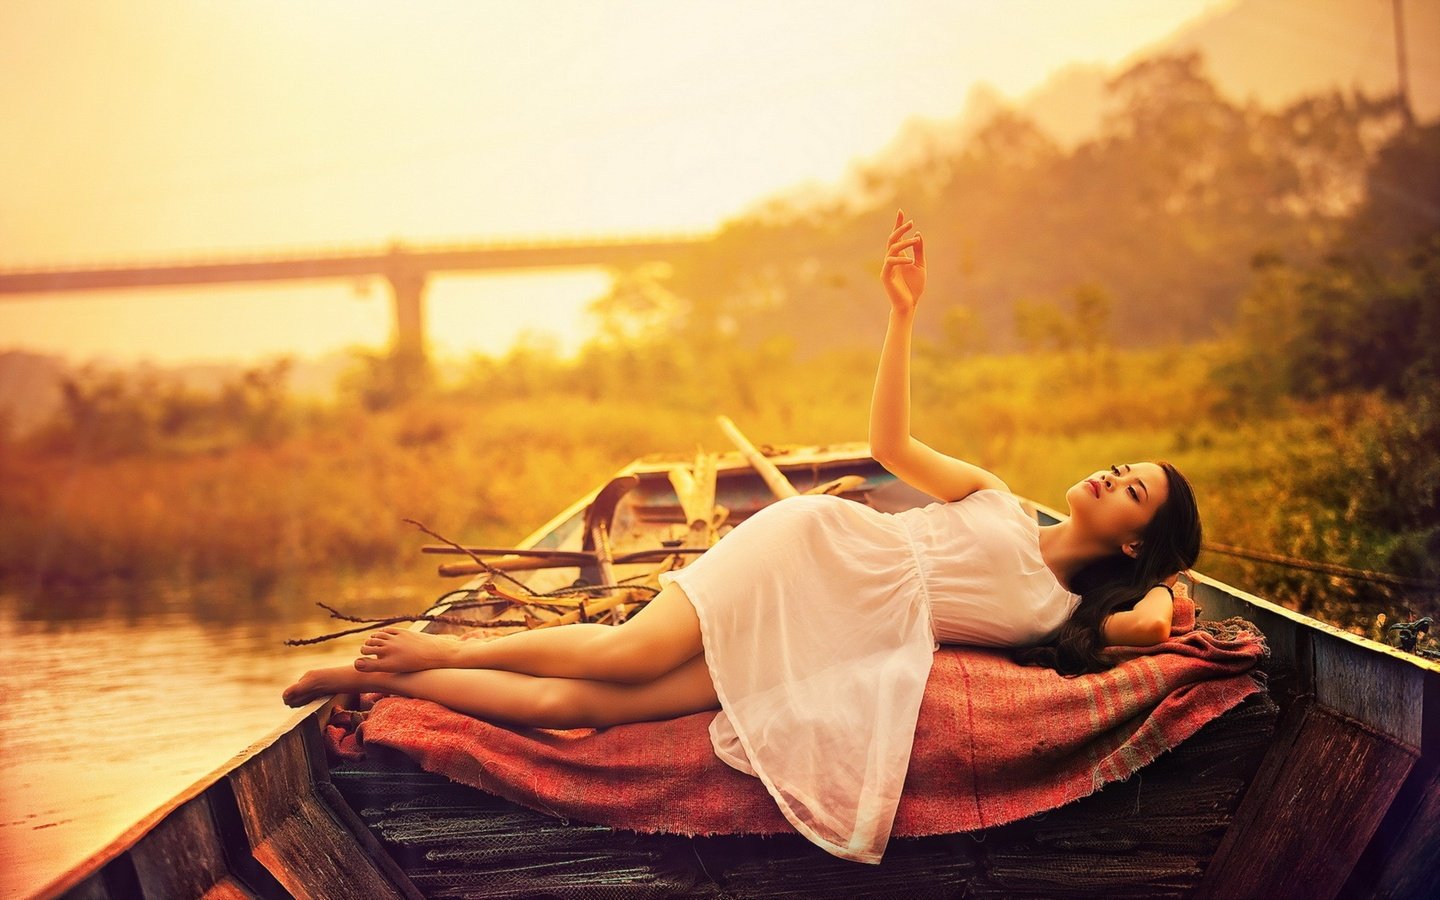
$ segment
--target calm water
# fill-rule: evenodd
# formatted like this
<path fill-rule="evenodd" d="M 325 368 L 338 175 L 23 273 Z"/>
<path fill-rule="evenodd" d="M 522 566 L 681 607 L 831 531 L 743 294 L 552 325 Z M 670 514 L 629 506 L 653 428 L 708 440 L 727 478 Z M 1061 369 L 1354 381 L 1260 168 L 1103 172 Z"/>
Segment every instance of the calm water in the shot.
<path fill-rule="evenodd" d="M 119 601 L 93 597 L 78 613 L 71 602 L 62 610 L 0 593 L 0 792 L 0 897 L 26 897 L 115 838 L 133 822 L 226 761 L 291 715 L 278 695 L 303 668 L 351 660 L 361 638 L 357 636 L 305 648 L 285 647 L 285 638 L 312 636 L 345 628 L 309 604 L 320 599 L 361 614 L 417 611 L 445 588 L 380 588 L 319 582 L 291 587 L 280 597 L 258 602 L 214 589 L 200 596 L 178 590 Z"/>

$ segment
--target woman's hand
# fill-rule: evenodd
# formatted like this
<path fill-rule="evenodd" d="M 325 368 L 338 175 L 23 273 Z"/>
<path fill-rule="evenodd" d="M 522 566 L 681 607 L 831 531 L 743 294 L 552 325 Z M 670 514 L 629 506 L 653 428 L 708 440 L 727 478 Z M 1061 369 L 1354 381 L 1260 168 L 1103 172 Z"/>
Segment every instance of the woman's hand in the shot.
<path fill-rule="evenodd" d="M 882 282 L 892 306 L 892 311 L 908 315 L 913 313 L 925 288 L 926 275 L 923 239 L 919 233 L 907 238 L 906 234 L 913 226 L 913 221 L 905 221 L 902 211 L 898 211 L 895 227 L 889 237 L 884 265 L 882 269 Z M 913 258 L 905 252 L 913 246 Z"/>

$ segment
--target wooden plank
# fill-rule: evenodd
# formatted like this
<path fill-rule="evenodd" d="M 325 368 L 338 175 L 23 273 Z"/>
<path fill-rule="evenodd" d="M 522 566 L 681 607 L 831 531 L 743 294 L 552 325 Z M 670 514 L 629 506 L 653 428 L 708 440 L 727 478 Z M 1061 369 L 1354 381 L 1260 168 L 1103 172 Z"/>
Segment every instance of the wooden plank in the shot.
<path fill-rule="evenodd" d="M 1258 779 L 1245 799 L 1249 821 L 1238 821 L 1225 838 L 1231 852 L 1215 857 L 1198 893 L 1204 897 L 1262 896 L 1270 900 L 1292 897 L 1319 900 L 1335 897 L 1347 880 L 1416 761 L 1417 751 L 1318 703 L 1305 705 L 1293 745 L 1271 749 L 1281 760 L 1274 778 L 1265 786 Z"/>
<path fill-rule="evenodd" d="M 1313 636 L 1314 690 L 1317 701 L 1343 714 L 1360 721 L 1418 750 L 1421 744 L 1426 670 L 1407 661 L 1388 655 L 1368 652 L 1325 632 L 1316 631 Z"/>
<path fill-rule="evenodd" d="M 1435 865 L 1440 856 L 1440 767 L 1430 764 L 1415 772 L 1402 790 L 1394 806 L 1399 807 L 1408 793 L 1415 793 L 1401 815 L 1389 815 L 1365 855 L 1378 861 L 1357 872 L 1346 886 L 1345 896 L 1359 898 L 1385 898 L 1440 897 L 1440 866 Z"/>
<path fill-rule="evenodd" d="M 143 895 L 147 897 L 246 897 L 250 894 L 229 874 L 223 844 L 205 794 L 190 800 L 159 823 L 130 853 Z"/>
<path fill-rule="evenodd" d="M 1293 666 L 1299 675 L 1298 692 L 1315 694 L 1317 700 L 1421 750 L 1426 758 L 1440 760 L 1440 664 L 1318 621 L 1198 574 L 1193 591 L 1206 619 L 1222 619 L 1236 614 L 1250 620 L 1265 634 L 1272 653 L 1271 666 Z"/>
<path fill-rule="evenodd" d="M 728 417 L 721 415 L 716 418 L 721 429 L 755 469 L 776 498 L 782 499 L 797 495 L 798 491 L 775 463 L 765 457 L 748 439 Z"/>
<path fill-rule="evenodd" d="M 256 859 L 294 896 L 324 898 L 401 898 L 405 895 L 384 876 L 347 831 L 333 818 L 314 790 L 310 762 L 301 727 L 287 733 L 245 766 L 228 775 Z"/>
<path fill-rule="evenodd" d="M 313 715 L 323 702 L 318 700 L 307 708 L 296 711 L 269 733 L 229 760 L 213 772 L 203 777 L 143 817 L 108 845 L 65 873 L 35 894 L 39 898 L 64 897 L 132 897 L 138 894 L 138 881 L 128 853 L 163 820 L 186 803 L 204 793 L 210 792 L 225 774 L 248 764 L 249 760 Z"/>
<path fill-rule="evenodd" d="M 356 842 L 361 852 L 375 864 L 384 878 L 394 886 L 409 900 L 426 900 L 406 875 L 403 869 L 391 858 L 355 811 L 349 806 L 330 780 L 329 761 L 320 729 L 321 723 L 328 720 L 329 712 L 324 712 L 311 719 L 312 727 L 307 727 L 301 732 L 310 762 L 311 781 L 321 802 Z"/>
<path fill-rule="evenodd" d="M 613 570 L 613 553 L 609 533 L 617 505 L 626 494 L 638 487 L 640 480 L 637 475 L 616 476 L 596 495 L 594 500 L 586 510 L 582 546 L 582 550 L 593 553 L 593 561 L 582 568 L 581 575 L 593 584 L 608 585 L 616 583 L 616 577 Z"/>
<path fill-rule="evenodd" d="M 244 822 L 230 780 L 220 777 L 205 793 L 211 815 L 224 848 L 228 869 L 233 877 L 255 895 L 264 898 L 283 898 L 289 895 L 271 873 L 254 858 Z"/>
<path fill-rule="evenodd" d="M 1217 898 L 1228 897 L 1224 890 L 1216 891 L 1214 887 L 1228 869 L 1226 861 L 1231 853 L 1245 854 L 1249 852 L 1243 841 L 1257 825 L 1255 821 L 1265 814 L 1267 800 L 1301 731 L 1308 703 L 1296 703 L 1283 711 L 1268 749 L 1242 797 L 1233 819 L 1223 835 L 1198 887 L 1196 896 L 1202 898 Z"/>
<path fill-rule="evenodd" d="M 62 894 L 56 895 L 42 893 L 35 895 L 40 900 L 53 896 L 61 896 L 67 900 L 109 900 L 111 895 L 107 892 L 102 875 L 97 871 L 75 884 Z"/>

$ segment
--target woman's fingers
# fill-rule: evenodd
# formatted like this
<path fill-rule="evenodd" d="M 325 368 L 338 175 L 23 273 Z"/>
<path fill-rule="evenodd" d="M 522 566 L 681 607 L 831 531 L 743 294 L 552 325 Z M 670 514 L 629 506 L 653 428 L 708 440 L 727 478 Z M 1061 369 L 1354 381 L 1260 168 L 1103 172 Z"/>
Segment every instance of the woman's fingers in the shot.
<path fill-rule="evenodd" d="M 914 249 L 914 263 L 922 268 L 925 264 L 925 258 L 923 242 L 923 237 L 918 233 L 913 237 Z"/>
<path fill-rule="evenodd" d="M 893 240 L 887 245 L 886 252 L 887 256 L 895 256 L 903 253 L 913 247 L 918 248 L 918 236 L 914 236 L 909 238 L 901 240 Z"/>
<path fill-rule="evenodd" d="M 891 244 L 904 235 L 909 230 L 914 226 L 913 220 L 897 224 L 897 227 L 893 230 L 888 239 L 887 244 Z"/>
<path fill-rule="evenodd" d="M 915 265 L 923 265 L 923 255 L 920 243 L 920 238 L 917 236 L 895 243 L 888 247 L 883 270 L 883 274 L 888 274 L 896 264 Z M 903 252 L 911 247 L 915 247 L 915 254 L 913 258 Z"/>

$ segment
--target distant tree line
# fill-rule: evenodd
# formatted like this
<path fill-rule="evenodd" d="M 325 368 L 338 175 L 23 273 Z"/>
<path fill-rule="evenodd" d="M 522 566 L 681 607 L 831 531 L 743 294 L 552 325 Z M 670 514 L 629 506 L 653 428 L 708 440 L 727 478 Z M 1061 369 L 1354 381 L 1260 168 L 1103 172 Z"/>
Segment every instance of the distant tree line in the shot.
<path fill-rule="evenodd" d="M 1440 581 L 1440 123 L 1401 132 L 1381 151 L 1367 174 L 1367 194 L 1320 260 L 1302 264 L 1265 252 L 1252 259 L 1253 283 L 1241 302 L 1230 360 L 1216 368 L 1216 378 L 1226 387 L 1230 414 L 1263 416 L 1288 400 L 1340 402 L 1353 421 L 1335 437 L 1343 461 L 1337 467 L 1306 473 L 1304 487 L 1321 508 L 1336 510 L 1344 521 L 1382 535 L 1382 565 L 1392 571 Z"/>
<path fill-rule="evenodd" d="M 870 334 L 855 327 L 874 318 L 879 249 L 897 207 L 914 217 L 930 248 L 930 286 L 916 326 L 923 336 L 982 351 L 1047 346 L 1076 333 L 1068 306 L 1079 291 L 1111 313 L 1105 336 L 1121 347 L 1211 338 L 1228 328 L 1250 277 L 1248 261 L 1258 253 L 1274 254 L 1299 265 L 1319 258 L 1367 193 L 1367 169 L 1379 148 L 1403 123 L 1395 100 L 1337 93 L 1304 98 L 1279 111 L 1234 104 L 1206 78 L 1199 54 L 1142 60 L 1107 83 L 1109 111 L 1097 137 L 1065 152 L 1030 119 L 1003 110 L 960 146 L 917 132 L 902 153 L 859 167 L 841 190 L 796 194 L 772 201 L 725 225 L 715 241 L 678 260 L 668 272 L 648 272 L 621 279 L 610 312 L 653 325 L 651 333 L 704 340 L 715 334 L 753 340 L 778 333 L 792 336 L 801 355 L 870 341 Z"/>
<path fill-rule="evenodd" d="M 60 382 L 62 404 L 51 420 L 22 442 L 33 451 L 100 459 L 150 452 L 196 451 L 239 444 L 270 444 L 294 432 L 296 412 L 287 379 L 292 363 L 283 359 L 244 369 L 213 391 L 203 390 L 157 372 L 130 372 L 87 365 L 65 373 Z"/>

